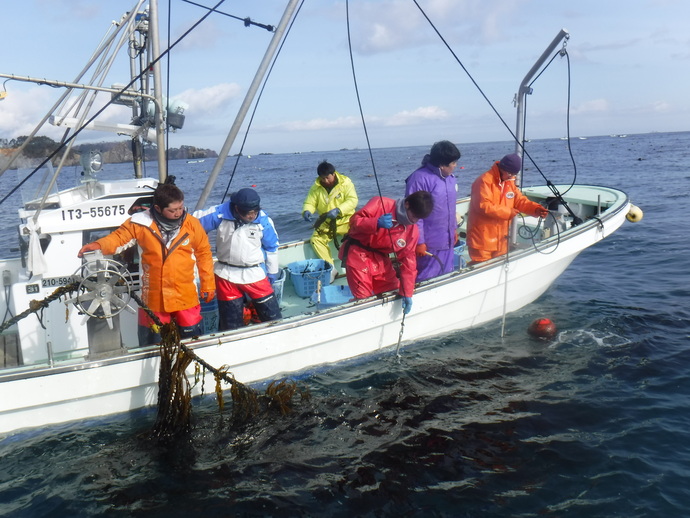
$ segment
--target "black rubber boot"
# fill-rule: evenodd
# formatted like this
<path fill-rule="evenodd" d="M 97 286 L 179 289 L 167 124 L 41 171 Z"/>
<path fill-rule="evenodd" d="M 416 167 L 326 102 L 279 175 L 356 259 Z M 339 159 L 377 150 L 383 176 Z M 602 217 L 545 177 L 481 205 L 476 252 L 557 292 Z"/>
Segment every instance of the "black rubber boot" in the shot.
<path fill-rule="evenodd" d="M 184 327 L 177 325 L 180 333 L 180 338 L 184 339 L 185 338 L 190 338 L 194 336 L 198 336 L 203 334 L 202 323 L 201 321 L 193 326 Z"/>
<path fill-rule="evenodd" d="M 154 344 L 159 344 L 161 341 L 161 335 L 153 331 L 150 326 L 138 325 L 138 337 L 139 345 L 142 346 Z"/>
<path fill-rule="evenodd" d="M 260 299 L 253 299 L 252 301 L 260 320 L 263 322 L 281 319 L 282 315 L 275 293 Z"/>
<path fill-rule="evenodd" d="M 244 306 L 244 298 L 238 298 L 230 301 L 218 301 L 219 317 L 219 331 L 232 330 L 244 326 L 243 310 Z"/>

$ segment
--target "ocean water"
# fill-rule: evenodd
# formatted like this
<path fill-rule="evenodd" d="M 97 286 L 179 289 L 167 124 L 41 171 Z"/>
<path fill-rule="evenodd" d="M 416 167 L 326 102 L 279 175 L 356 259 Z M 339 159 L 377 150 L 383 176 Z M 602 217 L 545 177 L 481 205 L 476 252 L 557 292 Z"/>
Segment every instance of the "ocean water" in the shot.
<path fill-rule="evenodd" d="M 302 375 L 297 383 L 311 395 L 286 416 L 267 414 L 246 425 L 233 424 L 227 411 L 222 417 L 209 399 L 195 404 L 192 441 L 161 448 L 147 438 L 156 413 L 147 411 L 23 432 L 0 439 L 0 515 L 16 517 L 165 516 L 385 517 L 390 516 L 459 517 L 511 516 L 634 517 L 687 516 L 690 512 L 690 375 L 690 264 L 684 218 L 690 181 L 690 132 L 593 137 L 571 141 L 576 171 L 564 140 L 531 141 L 526 148 L 542 172 L 553 183 L 579 182 L 612 186 L 626 191 L 645 214 L 641 223 L 626 223 L 619 231 L 583 253 L 538 301 L 507 317 L 505 338 L 499 322 L 407 345 L 398 361 L 392 352 Z M 366 150 L 254 156 L 240 160 L 232 189 L 255 184 L 266 210 L 275 218 L 283 242 L 308 235 L 308 227 L 298 215 L 319 161 L 326 158 L 355 180 L 362 203 L 377 192 L 376 177 L 385 196 L 401 196 L 405 177 L 417 166 L 427 147 L 375 149 L 376 179 Z M 467 194 L 472 180 L 513 147 L 504 143 L 459 144 L 462 154 L 458 170 L 460 194 Z M 171 163 L 171 170 L 193 207 L 213 161 L 197 164 Z M 531 320 L 543 315 L 553 319 L 560 332 L 548 343 L 532 341 L 525 332 Z M 527 167 L 525 185 L 544 183 L 536 166 Z M 13 226 L 13 208 L 2 205 L 0 215 L 5 227 Z M 124 165 L 114 165 L 105 174 L 126 174 Z M 218 186 L 209 204 L 221 200 L 225 186 Z M 6 251 L 17 240 L 13 232 L 1 244 Z M 2 192 L 8 191 L 9 179 L 1 177 Z"/>

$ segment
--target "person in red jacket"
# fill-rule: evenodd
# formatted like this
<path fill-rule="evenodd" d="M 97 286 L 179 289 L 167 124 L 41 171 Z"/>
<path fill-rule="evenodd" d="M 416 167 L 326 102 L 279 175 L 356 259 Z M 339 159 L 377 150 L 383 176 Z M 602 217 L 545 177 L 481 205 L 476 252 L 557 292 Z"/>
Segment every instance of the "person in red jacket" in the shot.
<path fill-rule="evenodd" d="M 81 258 L 85 252 L 101 250 L 105 256 L 118 253 L 135 244 L 139 246 L 141 257 L 141 291 L 143 303 L 164 323 L 176 322 L 183 338 L 201 334 L 200 324 L 202 320 L 194 270 L 195 264 L 199 271 L 201 296 L 207 303 L 215 298 L 215 286 L 212 251 L 206 234 L 199 220 L 186 212 L 184 206 L 184 195 L 180 189 L 171 183 L 159 184 L 153 194 L 153 204 L 151 208 L 135 214 L 109 235 L 83 246 L 77 254 Z M 140 346 L 160 341 L 160 335 L 151 329 L 153 323 L 144 310 L 140 308 L 138 333 Z"/>
<path fill-rule="evenodd" d="M 473 263 L 482 262 L 506 253 L 508 249 L 508 238 L 510 221 L 521 212 L 538 217 L 546 217 L 549 211 L 541 205 L 526 198 L 515 184 L 514 180 L 522 167 L 521 157 L 517 154 L 509 154 L 493 164 L 492 168 L 481 175 L 473 182 L 468 216 L 467 245 L 469 255 Z"/>
<path fill-rule="evenodd" d="M 419 234 L 416 222 L 429 216 L 433 208 L 433 199 L 428 191 L 417 191 L 402 199 L 398 200 L 377 196 L 373 198 L 350 218 L 350 229 L 340 249 L 339 256 L 346 266 L 346 274 L 348 285 L 355 298 L 360 299 L 388 291 L 397 289 L 403 300 L 403 310 L 406 315 L 411 309 L 416 273 L 416 256 L 415 251 Z M 389 254 L 393 253 L 399 264 L 399 278 Z"/>

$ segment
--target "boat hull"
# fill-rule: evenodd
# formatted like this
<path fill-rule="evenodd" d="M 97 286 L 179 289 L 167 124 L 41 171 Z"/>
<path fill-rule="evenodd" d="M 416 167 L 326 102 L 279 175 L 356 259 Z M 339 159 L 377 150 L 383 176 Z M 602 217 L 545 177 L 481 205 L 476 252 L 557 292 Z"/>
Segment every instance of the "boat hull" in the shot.
<path fill-rule="evenodd" d="M 413 311 L 405 317 L 403 341 L 404 345 L 426 338 L 477 326 L 524 307 L 542 295 L 582 250 L 598 242 L 623 224 L 629 205 L 627 197 L 618 191 L 606 190 L 617 197 L 602 215 L 537 245 L 513 251 L 509 255 L 420 284 L 415 291 Z M 287 317 L 280 321 L 256 325 L 230 332 L 207 335 L 187 343 L 208 364 L 218 367 L 225 364 L 237 380 L 247 384 L 296 375 L 317 367 L 380 352 L 398 344 L 403 316 L 400 300 L 393 294 L 383 297 L 348 303 L 344 305 Z M 14 369 L 0 374 L 0 434 L 15 430 L 124 412 L 157 404 L 159 358 L 155 346 L 96 361 L 83 361 L 51 367 Z M 209 372 L 203 383 L 208 392 L 215 385 Z M 200 383 L 192 390 L 195 395 L 200 394 Z M 530 193 L 538 199 L 540 191 L 536 188 Z"/>

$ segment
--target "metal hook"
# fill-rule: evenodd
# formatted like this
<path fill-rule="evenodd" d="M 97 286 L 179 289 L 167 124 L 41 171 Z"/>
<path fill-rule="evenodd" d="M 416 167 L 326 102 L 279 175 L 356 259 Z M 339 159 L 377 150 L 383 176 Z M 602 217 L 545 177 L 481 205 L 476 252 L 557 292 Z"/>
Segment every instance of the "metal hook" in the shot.
<path fill-rule="evenodd" d="M 3 92 L 0 92 L 0 100 L 3 100 L 7 95 L 6 87 L 5 84 L 11 79 L 6 79 L 3 83 Z"/>
<path fill-rule="evenodd" d="M 566 46 L 567 48 L 567 43 L 570 37 L 570 34 L 566 34 L 564 37 L 561 50 L 559 51 L 559 55 L 562 57 L 566 55 L 567 53 Z"/>

